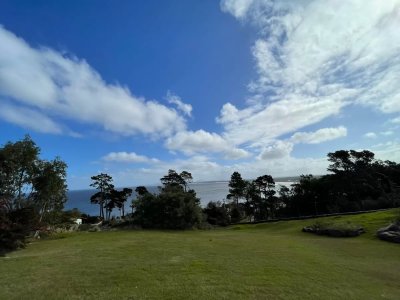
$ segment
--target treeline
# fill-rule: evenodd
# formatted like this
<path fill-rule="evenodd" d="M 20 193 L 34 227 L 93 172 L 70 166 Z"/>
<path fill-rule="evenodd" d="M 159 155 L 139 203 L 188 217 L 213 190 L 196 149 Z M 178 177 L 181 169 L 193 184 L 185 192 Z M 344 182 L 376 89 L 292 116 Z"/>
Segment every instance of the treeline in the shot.
<path fill-rule="evenodd" d="M 132 211 L 129 215 L 129 222 L 140 226 L 144 228 L 176 229 L 184 229 L 196 227 L 200 227 L 203 221 L 202 210 L 200 206 L 200 200 L 193 189 L 188 189 L 188 183 L 192 182 L 192 177 L 191 173 L 184 171 L 179 174 L 173 170 L 169 170 L 167 175 L 160 178 L 162 185 L 159 189 L 159 193 L 150 193 L 145 186 L 138 186 L 135 190 L 137 197 L 131 201 L 131 205 Z M 99 205 L 99 214 L 102 219 L 106 221 L 110 221 L 111 214 L 114 208 L 118 208 L 122 219 L 125 217 L 124 208 L 125 204 L 132 193 L 132 189 L 128 188 L 124 188 L 117 191 L 112 183 L 112 177 L 107 174 L 101 174 L 91 177 L 93 183 L 90 185 L 100 190 L 91 197 L 91 203 Z"/>
<path fill-rule="evenodd" d="M 207 226 L 207 224 L 223 226 L 243 221 L 259 221 L 291 217 L 311 216 L 324 214 L 397 207 L 400 203 L 400 165 L 394 162 L 376 160 L 373 153 L 369 151 L 340 150 L 328 154 L 329 165 L 328 170 L 330 174 L 322 176 L 301 175 L 300 180 L 289 187 L 285 186 L 277 187 L 272 176 L 267 174 L 260 176 L 254 180 L 244 180 L 239 172 L 233 172 L 229 182 L 229 191 L 226 202 L 211 202 L 204 208 L 200 208 L 200 202 L 194 190 L 188 189 L 188 185 L 192 180 L 192 176 L 187 170 L 179 174 L 173 170 L 169 170 L 167 175 L 161 178 L 162 185 L 159 189 L 159 193 L 152 194 L 143 186 L 137 187 L 135 191 L 138 198 L 133 199 L 131 205 L 132 211 L 129 215 L 129 219 L 134 223 L 144 228 L 169 228 L 178 229 Z M 106 220 L 109 220 L 111 212 L 116 207 L 124 217 L 123 207 L 133 190 L 126 188 L 120 191 L 115 191 L 111 177 L 105 173 L 92 177 L 93 185 L 100 191 L 93 195 L 91 201 L 99 205 L 100 215 L 104 217 L 104 208 L 106 212 Z M 105 179 L 103 183 L 99 178 Z"/>
<path fill-rule="evenodd" d="M 390 161 L 377 160 L 371 151 L 340 150 L 328 154 L 329 174 L 322 176 L 302 175 L 299 181 L 289 187 L 283 186 L 277 187 L 272 175 L 263 175 L 253 180 L 244 180 L 237 171 L 232 174 L 229 184 L 229 192 L 226 202 L 210 202 L 205 208 L 201 208 L 200 201 L 194 190 L 189 188 L 189 184 L 193 179 L 191 173 L 184 171 L 180 173 L 170 169 L 160 180 L 161 184 L 158 193 L 150 193 L 145 186 L 140 186 L 135 189 L 135 197 L 131 202 L 131 210 L 126 219 L 125 205 L 132 196 L 133 190 L 129 188 L 115 189 L 111 175 L 101 174 L 92 177 L 92 185 L 98 191 L 90 198 L 91 203 L 99 205 L 99 217 L 105 221 L 109 221 L 115 208 L 119 211 L 120 218 L 127 222 L 146 228 L 184 229 L 197 227 L 202 228 L 212 225 L 222 226 L 243 221 L 258 221 L 289 217 L 295 217 L 396 207 L 400 205 L 400 164 Z M 64 212 L 63 208 L 67 198 L 66 172 L 67 166 L 60 158 L 45 160 L 40 158 L 40 149 L 28 135 L 24 139 L 13 143 L 9 142 L 0 148 L 0 250 L 14 249 L 22 244 L 26 236 L 37 230 L 42 230 L 64 222 L 70 222 L 81 214 L 77 211 Z"/>
<path fill-rule="evenodd" d="M 296 217 L 335 213 L 396 207 L 400 205 L 400 164 L 390 161 L 375 160 L 374 153 L 368 151 L 341 150 L 328 154 L 328 160 L 331 164 L 327 167 L 330 174 L 322 176 L 301 175 L 299 181 L 289 187 L 285 186 L 276 187 L 271 175 L 263 175 L 252 181 L 243 180 L 239 172 L 234 172 L 229 183 L 228 203 L 213 202 L 208 204 L 207 209 L 209 222 L 214 224 L 232 222 L 238 222 L 242 220 L 255 221 L 289 217 Z"/>
<path fill-rule="evenodd" d="M 14 143 L 9 142 L 0 148 L 0 252 L 9 249 L 14 249 L 24 243 L 25 237 L 34 231 L 49 224 L 54 224 L 58 222 L 62 219 L 62 210 L 67 198 L 66 172 L 67 164 L 57 157 L 53 160 L 44 160 L 39 157 L 40 153 L 40 149 L 28 135 L 24 139 Z"/>

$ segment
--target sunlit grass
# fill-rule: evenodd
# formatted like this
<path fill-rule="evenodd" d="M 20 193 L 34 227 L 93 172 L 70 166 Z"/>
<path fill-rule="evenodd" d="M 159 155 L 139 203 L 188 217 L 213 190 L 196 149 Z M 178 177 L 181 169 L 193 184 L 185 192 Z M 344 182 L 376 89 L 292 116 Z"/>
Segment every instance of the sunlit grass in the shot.
<path fill-rule="evenodd" d="M 389 223 L 395 216 L 394 210 L 386 212 L 379 212 L 360 215 L 326 218 L 330 221 L 350 222 L 364 226 L 367 232 L 357 238 L 330 238 L 301 232 L 301 227 L 312 224 L 314 220 L 291 221 L 253 225 L 243 225 L 208 231 L 144 231 L 86 232 L 74 233 L 62 238 L 36 242 L 29 245 L 27 249 L 11 253 L 5 258 L 0 258 L 0 299 L 382 299 L 400 299 L 400 245 L 381 241 L 375 238 L 376 229 Z"/>

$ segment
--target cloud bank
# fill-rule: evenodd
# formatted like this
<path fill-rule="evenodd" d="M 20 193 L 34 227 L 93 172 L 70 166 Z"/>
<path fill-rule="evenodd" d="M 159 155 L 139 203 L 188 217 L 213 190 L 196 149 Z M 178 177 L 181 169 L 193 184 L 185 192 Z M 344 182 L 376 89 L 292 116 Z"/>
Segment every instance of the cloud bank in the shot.
<path fill-rule="evenodd" d="M 48 133 L 56 133 L 67 132 L 65 123 L 66 119 L 81 124 L 88 124 L 110 132 L 126 136 L 138 134 L 142 134 L 159 137 L 164 137 L 186 128 L 185 119 L 174 109 L 161 104 L 155 101 L 147 101 L 143 98 L 132 95 L 129 89 L 120 85 L 107 83 L 101 77 L 86 61 L 70 55 L 64 54 L 48 48 L 34 48 L 22 39 L 0 26 L 0 117 L 9 122 L 35 130 Z M 185 112 L 190 114 L 189 107 L 182 104 Z"/>

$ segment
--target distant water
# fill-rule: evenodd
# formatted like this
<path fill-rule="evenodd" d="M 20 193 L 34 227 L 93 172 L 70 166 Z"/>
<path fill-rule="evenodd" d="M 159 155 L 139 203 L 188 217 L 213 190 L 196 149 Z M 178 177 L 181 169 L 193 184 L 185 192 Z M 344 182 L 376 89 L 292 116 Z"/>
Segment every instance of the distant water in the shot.
<path fill-rule="evenodd" d="M 226 200 L 226 197 L 229 192 L 228 181 L 213 181 L 211 182 L 202 182 L 194 183 L 190 184 L 190 188 L 195 190 L 197 197 L 199 197 L 201 201 L 201 205 L 204 207 L 211 201 L 221 201 Z M 97 191 L 93 190 L 77 190 L 75 191 L 69 191 L 67 196 L 68 198 L 67 202 L 65 205 L 65 209 L 78 208 L 80 211 L 90 215 L 99 215 L 99 206 L 94 204 L 90 204 L 90 197 Z M 146 188 L 151 192 L 154 193 L 158 192 L 158 186 L 151 186 Z M 131 210 L 129 206 L 131 202 L 130 198 L 125 205 L 125 211 L 127 214 Z M 276 186 L 282 185 L 286 185 L 288 186 L 294 182 L 276 182 Z M 114 210 L 115 213 L 118 210 Z"/>

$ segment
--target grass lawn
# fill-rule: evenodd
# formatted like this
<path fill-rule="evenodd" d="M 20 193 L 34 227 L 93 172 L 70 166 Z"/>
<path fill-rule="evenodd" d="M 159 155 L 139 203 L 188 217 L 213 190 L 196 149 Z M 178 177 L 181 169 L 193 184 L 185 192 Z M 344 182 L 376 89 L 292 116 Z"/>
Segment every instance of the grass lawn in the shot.
<path fill-rule="evenodd" d="M 381 241 L 373 237 L 376 229 L 389 223 L 394 217 L 395 210 L 383 212 L 328 218 L 339 221 L 348 220 L 363 226 L 368 232 L 357 238 L 333 238 L 300 232 L 303 226 L 312 224 L 314 220 L 291 221 L 252 225 L 243 225 L 208 231 L 140 231 L 88 232 L 66 234 L 64 238 L 34 242 L 25 249 L 11 253 L 0 259 L 0 299 L 237 299 L 400 299 L 400 245 Z"/>

